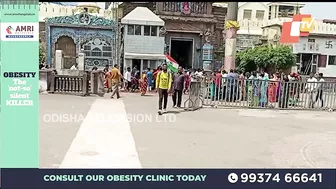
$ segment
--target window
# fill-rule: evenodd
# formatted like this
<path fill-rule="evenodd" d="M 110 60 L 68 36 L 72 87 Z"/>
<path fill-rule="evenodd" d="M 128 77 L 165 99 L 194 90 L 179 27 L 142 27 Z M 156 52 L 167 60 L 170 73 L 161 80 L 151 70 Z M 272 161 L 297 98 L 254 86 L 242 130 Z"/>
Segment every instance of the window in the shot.
<path fill-rule="evenodd" d="M 263 10 L 257 10 L 256 13 L 256 18 L 259 20 L 263 20 L 264 19 L 264 15 L 265 11 Z"/>
<path fill-rule="evenodd" d="M 96 47 L 91 50 L 91 46 L 89 45 L 85 45 L 83 49 L 83 51 L 85 54 L 85 56 L 89 56 L 90 58 L 90 56 L 99 57 L 112 57 L 112 47 L 110 46 L 104 46 Z"/>
<path fill-rule="evenodd" d="M 315 43 L 315 39 L 308 39 L 308 43 Z"/>
<path fill-rule="evenodd" d="M 180 12 L 184 10 L 189 10 L 190 13 L 202 14 L 206 14 L 208 5 L 207 2 L 164 2 L 163 5 L 163 11 L 168 12 Z"/>
<path fill-rule="evenodd" d="M 157 66 L 157 61 L 155 60 L 150 60 L 149 68 L 151 69 L 151 70 L 156 68 L 157 67 L 156 64 Z"/>
<path fill-rule="evenodd" d="M 127 32 L 128 35 L 134 35 L 134 25 L 128 25 Z"/>
<path fill-rule="evenodd" d="M 144 26 L 144 35 L 146 36 L 150 36 L 150 31 L 151 27 L 149 26 Z"/>
<path fill-rule="evenodd" d="M 102 51 L 98 48 L 97 47 L 93 49 L 91 53 L 93 57 L 94 56 L 97 56 L 98 57 L 102 56 Z"/>
<path fill-rule="evenodd" d="M 214 50 L 208 49 L 203 49 L 203 61 L 208 60 L 208 61 L 213 59 L 212 55 L 213 51 Z"/>
<path fill-rule="evenodd" d="M 279 5 L 279 10 L 278 8 L 279 12 L 278 17 L 292 17 L 294 14 L 294 6 L 287 6 Z"/>
<path fill-rule="evenodd" d="M 252 10 L 244 10 L 243 15 L 243 19 L 251 19 L 252 14 Z"/>
<path fill-rule="evenodd" d="M 147 71 L 147 69 L 149 66 L 149 60 L 143 60 L 143 71 Z"/>
<path fill-rule="evenodd" d="M 157 32 L 158 34 L 157 29 L 159 27 L 155 26 L 151 26 L 151 36 L 157 36 Z"/>
<path fill-rule="evenodd" d="M 110 46 L 104 46 L 102 47 L 103 51 L 103 57 L 112 57 L 112 47 Z"/>
<path fill-rule="evenodd" d="M 141 35 L 141 25 L 135 25 L 135 35 Z"/>
<path fill-rule="evenodd" d="M 91 46 L 89 45 L 85 45 L 83 49 L 83 51 L 86 57 L 87 56 L 91 56 Z"/>
<path fill-rule="evenodd" d="M 329 55 L 328 65 L 336 65 L 336 56 L 333 56 Z"/>
<path fill-rule="evenodd" d="M 319 67 L 326 67 L 327 55 L 319 55 L 318 66 Z"/>
<path fill-rule="evenodd" d="M 112 51 L 112 47 L 110 46 L 103 46 L 103 51 Z"/>

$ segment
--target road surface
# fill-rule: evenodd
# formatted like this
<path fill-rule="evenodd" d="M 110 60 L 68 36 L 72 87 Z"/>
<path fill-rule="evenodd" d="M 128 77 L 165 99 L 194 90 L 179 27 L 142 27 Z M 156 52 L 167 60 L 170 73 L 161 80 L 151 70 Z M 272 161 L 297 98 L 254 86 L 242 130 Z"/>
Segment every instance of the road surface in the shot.
<path fill-rule="evenodd" d="M 157 116 L 157 103 L 158 97 L 154 95 L 145 96 L 123 93 L 122 99 L 111 99 L 107 97 L 83 97 L 51 94 L 40 96 L 40 168 L 47 168 L 332 168 L 336 168 L 336 113 L 305 111 L 293 111 L 238 109 L 217 109 L 205 108 L 192 112 L 187 112 L 171 108 L 171 99 L 169 99 L 169 108 L 171 112 L 162 116 Z"/>

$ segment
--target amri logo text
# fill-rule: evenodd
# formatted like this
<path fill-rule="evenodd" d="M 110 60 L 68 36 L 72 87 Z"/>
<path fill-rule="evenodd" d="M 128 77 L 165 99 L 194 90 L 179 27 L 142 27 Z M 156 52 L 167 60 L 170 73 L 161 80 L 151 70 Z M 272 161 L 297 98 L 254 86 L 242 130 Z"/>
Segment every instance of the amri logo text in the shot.
<path fill-rule="evenodd" d="M 34 26 L 23 25 L 19 25 L 14 28 L 12 26 L 8 26 L 6 30 L 7 33 L 6 38 L 33 38 L 34 36 Z"/>
<path fill-rule="evenodd" d="M 38 34 L 39 30 L 38 23 L 1 23 L 1 40 L 4 41 L 38 41 Z"/>

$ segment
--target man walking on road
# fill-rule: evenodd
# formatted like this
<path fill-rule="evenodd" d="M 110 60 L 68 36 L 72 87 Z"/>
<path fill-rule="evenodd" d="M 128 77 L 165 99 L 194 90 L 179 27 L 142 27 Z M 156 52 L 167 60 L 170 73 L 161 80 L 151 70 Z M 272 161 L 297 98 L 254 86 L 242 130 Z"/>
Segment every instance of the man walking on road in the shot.
<path fill-rule="evenodd" d="M 112 91 L 111 98 L 114 98 L 115 93 L 117 95 L 117 99 L 121 98 L 120 97 L 119 91 L 119 87 L 121 80 L 121 74 L 117 64 L 115 64 L 111 71 L 110 78 L 112 86 Z"/>
<path fill-rule="evenodd" d="M 315 98 L 315 103 L 319 100 L 321 100 L 321 108 L 325 107 L 324 106 L 323 95 L 323 82 L 325 82 L 325 80 L 323 78 L 323 73 L 319 73 L 318 76 L 317 92 L 316 99 Z"/>
<path fill-rule="evenodd" d="M 125 87 L 128 92 L 130 91 L 130 88 L 132 84 L 131 81 L 132 81 L 131 78 L 131 68 L 129 67 L 127 67 L 127 71 L 125 72 L 124 77 L 125 82 L 123 83 L 125 83 Z"/>
<path fill-rule="evenodd" d="M 309 97 L 308 100 L 309 108 L 314 108 L 314 100 L 316 99 L 313 99 L 315 90 L 316 90 L 317 84 L 317 79 L 315 78 L 313 73 L 311 73 L 309 78 L 307 80 L 307 84 L 305 88 L 308 93 Z"/>
<path fill-rule="evenodd" d="M 168 64 L 164 63 L 162 65 L 162 71 L 158 73 L 157 77 L 156 78 L 156 90 L 158 91 L 159 95 L 159 108 L 158 112 L 159 114 L 166 113 L 167 104 L 168 98 L 168 92 L 170 91 L 172 82 L 172 77 L 170 73 L 168 73 L 167 69 L 167 65 Z M 163 106 L 162 108 L 162 104 L 163 102 Z"/>
<path fill-rule="evenodd" d="M 185 75 L 183 73 L 183 68 L 181 66 L 178 68 L 178 72 L 174 74 L 173 81 L 173 96 L 172 94 L 173 106 L 175 108 L 181 108 L 182 97 L 183 87 L 184 87 Z"/>

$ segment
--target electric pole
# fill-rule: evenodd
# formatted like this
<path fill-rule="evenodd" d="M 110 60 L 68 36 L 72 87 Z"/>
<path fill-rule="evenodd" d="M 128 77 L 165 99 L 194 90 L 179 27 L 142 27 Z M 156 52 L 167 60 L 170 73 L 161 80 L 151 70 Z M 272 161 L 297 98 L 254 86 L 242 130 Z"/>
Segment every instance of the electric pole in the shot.
<path fill-rule="evenodd" d="M 239 25 L 237 21 L 238 11 L 238 2 L 228 2 L 228 8 L 226 20 L 225 25 L 226 34 L 225 45 L 225 53 L 224 64 L 222 68 L 228 71 L 235 68 L 236 50 L 236 42 L 237 30 L 239 29 Z"/>

